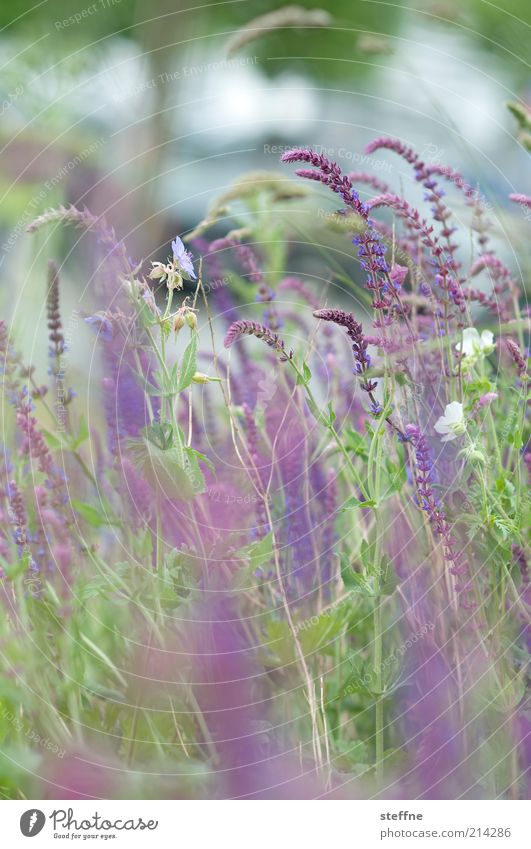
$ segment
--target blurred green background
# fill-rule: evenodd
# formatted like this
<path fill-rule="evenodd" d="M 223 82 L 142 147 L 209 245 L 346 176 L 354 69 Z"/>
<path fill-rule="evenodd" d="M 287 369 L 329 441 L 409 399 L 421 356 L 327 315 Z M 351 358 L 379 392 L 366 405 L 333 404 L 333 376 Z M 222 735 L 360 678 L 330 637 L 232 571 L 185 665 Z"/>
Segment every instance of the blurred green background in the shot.
<path fill-rule="evenodd" d="M 35 261 L 35 242 L 24 233 L 25 224 L 44 209 L 61 202 L 84 204 L 97 213 L 105 212 L 136 257 L 158 257 L 174 233 L 189 230 L 203 217 L 209 202 L 246 170 L 278 170 L 279 147 L 295 144 L 323 145 L 345 170 L 368 169 L 415 201 L 421 197 L 406 165 L 390 155 L 363 158 L 363 145 L 377 134 L 398 135 L 430 159 L 459 167 L 473 185 L 479 180 L 508 255 L 527 248 L 529 222 L 505 200 L 510 191 L 531 191 L 528 154 L 520 142 L 517 123 L 506 107 L 507 101 L 527 102 L 530 95 L 530 67 L 527 58 L 531 21 L 531 4 L 522 0 L 505 0 L 496 6 L 485 0 L 426 0 L 420 4 L 345 0 L 323 3 L 307 0 L 286 14 L 280 0 L 232 0 L 210 4 L 188 0 L 154 0 L 150 3 L 127 0 L 44 0 L 33 7 L 18 0 L 0 8 L 0 145 L 0 270 L 4 293 L 24 287 L 64 236 L 49 237 L 41 258 Z M 228 52 L 250 21 L 277 10 L 281 27 L 259 30 L 260 21 L 254 23 L 254 38 Z M 326 26 L 311 26 L 306 16 L 313 11 Z"/>

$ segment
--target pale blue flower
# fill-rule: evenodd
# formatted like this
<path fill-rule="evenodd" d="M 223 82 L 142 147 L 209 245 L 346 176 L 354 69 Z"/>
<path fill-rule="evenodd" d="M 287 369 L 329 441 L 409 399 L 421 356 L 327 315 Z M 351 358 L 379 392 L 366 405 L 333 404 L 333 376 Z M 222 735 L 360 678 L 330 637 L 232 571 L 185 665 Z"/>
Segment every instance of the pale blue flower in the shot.
<path fill-rule="evenodd" d="M 175 263 L 182 273 L 195 280 L 196 276 L 193 265 L 191 255 L 186 249 L 182 241 L 178 235 L 172 243 L 173 258 Z"/>

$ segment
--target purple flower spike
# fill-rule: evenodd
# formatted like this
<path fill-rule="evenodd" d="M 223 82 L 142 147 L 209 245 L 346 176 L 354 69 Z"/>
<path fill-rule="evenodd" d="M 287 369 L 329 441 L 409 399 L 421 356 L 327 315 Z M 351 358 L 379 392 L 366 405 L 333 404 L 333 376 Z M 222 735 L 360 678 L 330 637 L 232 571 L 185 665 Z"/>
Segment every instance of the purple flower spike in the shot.
<path fill-rule="evenodd" d="M 513 202 L 527 208 L 531 208 L 531 198 L 527 195 L 518 193 L 514 193 L 509 195 L 509 199 Z"/>
<path fill-rule="evenodd" d="M 251 335 L 263 340 L 267 345 L 281 354 L 280 361 L 292 360 L 294 351 L 286 349 L 284 341 L 268 327 L 257 322 L 245 320 L 241 320 L 235 322 L 230 326 L 225 338 L 224 343 L 225 348 L 230 348 L 233 343 L 243 335 Z"/>
<path fill-rule="evenodd" d="M 173 257 L 181 272 L 194 280 L 197 279 L 194 269 L 191 254 L 186 249 L 182 241 L 179 236 L 177 236 L 172 242 Z"/>
<path fill-rule="evenodd" d="M 283 154 L 281 158 L 281 162 L 304 162 L 316 167 L 318 171 L 312 171 L 308 169 L 299 169 L 295 172 L 298 176 L 320 182 L 330 188 L 335 193 L 340 195 L 345 203 L 364 219 L 368 220 L 368 208 L 361 200 L 349 177 L 343 174 L 338 164 L 330 160 L 322 154 L 318 154 L 311 149 L 295 148 Z"/>
<path fill-rule="evenodd" d="M 415 457 L 415 467 L 414 474 L 417 487 L 417 502 L 420 508 L 427 513 L 430 522 L 441 541 L 444 558 L 448 565 L 450 573 L 455 577 L 464 577 L 463 583 L 456 583 L 455 588 L 459 596 L 459 603 L 461 608 L 468 611 L 474 611 L 477 606 L 473 593 L 473 586 L 470 580 L 470 574 L 468 564 L 463 561 L 460 552 L 455 551 L 455 540 L 452 535 L 452 530 L 447 520 L 443 507 L 436 495 L 433 487 L 434 477 L 434 466 L 429 447 L 426 439 L 418 426 L 409 423 L 405 429 L 407 440 L 413 445 Z"/>
<path fill-rule="evenodd" d="M 363 333 L 362 325 L 355 320 L 352 314 L 336 309 L 321 309 L 314 311 L 313 316 L 321 320 L 332 322 L 345 328 L 351 341 L 355 360 L 355 373 L 361 375 L 370 367 L 371 362 L 367 350 L 368 344 Z M 376 388 L 377 382 L 370 380 L 366 380 L 361 385 L 362 389 L 370 393 Z"/>

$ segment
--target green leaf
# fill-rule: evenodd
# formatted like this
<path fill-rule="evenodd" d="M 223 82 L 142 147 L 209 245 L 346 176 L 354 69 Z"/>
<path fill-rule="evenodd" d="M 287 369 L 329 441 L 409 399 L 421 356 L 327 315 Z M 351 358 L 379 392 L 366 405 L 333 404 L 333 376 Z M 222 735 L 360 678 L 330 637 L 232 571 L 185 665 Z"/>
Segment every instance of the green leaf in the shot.
<path fill-rule="evenodd" d="M 398 578 L 395 573 L 392 571 L 387 574 L 385 579 L 380 586 L 380 595 L 390 596 L 394 593 L 397 587 L 399 582 Z"/>
<path fill-rule="evenodd" d="M 262 539 L 256 542 L 255 541 L 241 551 L 242 555 L 248 557 L 250 562 L 254 569 L 260 567 L 263 563 L 268 562 L 273 558 L 273 548 L 272 533 L 269 533 Z"/>
<path fill-rule="evenodd" d="M 345 449 L 348 451 L 365 460 L 368 460 L 368 447 L 364 437 L 352 428 L 348 427 L 346 430 L 345 443 Z"/>
<path fill-rule="evenodd" d="M 177 386 L 177 390 L 178 392 L 182 391 L 189 386 L 196 371 L 197 334 L 198 333 L 193 333 L 191 340 L 186 349 L 183 356 L 179 380 Z"/>
<path fill-rule="evenodd" d="M 257 569 L 265 563 L 270 563 L 273 558 L 272 536 L 271 532 L 261 540 L 251 543 L 236 552 L 232 557 L 236 560 L 241 560 L 245 562 L 245 566 L 237 570 L 231 582 L 231 588 L 234 590 L 247 590 L 256 585 L 256 578 L 255 573 Z"/>
<path fill-rule="evenodd" d="M 297 375 L 297 385 L 308 385 L 309 381 L 311 380 L 312 374 L 311 370 L 305 361 L 302 366 L 302 375 Z"/>
<path fill-rule="evenodd" d="M 204 477 L 199 465 L 199 455 L 194 449 L 183 446 L 180 438 L 176 439 L 171 447 L 162 448 L 159 444 L 148 439 L 128 439 L 128 447 L 132 461 L 155 491 L 160 491 L 168 498 L 181 501 L 188 501 L 204 491 L 205 486 Z M 169 435 L 166 431 L 165 438 Z"/>
<path fill-rule="evenodd" d="M 214 475 L 216 474 L 216 468 L 210 459 L 206 457 L 203 453 L 194 449 L 197 459 L 201 462 L 205 464 Z"/>
<path fill-rule="evenodd" d="M 80 637 L 94 655 L 99 658 L 108 669 L 114 674 L 121 685 L 126 688 L 127 687 L 127 683 L 119 670 L 107 654 L 86 635 L 80 631 Z"/>
<path fill-rule="evenodd" d="M 531 111 L 525 106 L 517 102 L 510 101 L 506 104 L 508 109 L 516 119 L 518 122 L 520 129 L 525 130 L 531 130 Z"/>
<path fill-rule="evenodd" d="M 95 683 L 88 682 L 82 686 L 85 691 L 91 695 L 103 700 L 107 700 L 113 702 L 126 703 L 126 696 L 124 692 L 101 686 Z"/>
<path fill-rule="evenodd" d="M 307 656 L 313 655 L 319 651 L 324 651 L 332 645 L 342 631 L 345 623 L 345 618 L 344 611 L 339 610 L 329 612 L 325 612 L 320 615 L 313 617 L 300 623 L 296 622 L 297 632 L 303 653 Z"/>
<path fill-rule="evenodd" d="M 168 317 L 160 323 L 161 333 L 165 340 L 169 338 L 172 328 L 171 321 Z"/>
<path fill-rule="evenodd" d="M 75 500 L 72 500 L 71 504 L 73 508 L 87 523 L 93 527 L 99 527 L 109 525 L 114 525 L 118 524 L 117 522 L 112 520 L 109 516 L 86 503 Z"/>
<path fill-rule="evenodd" d="M 146 439 L 158 447 L 162 450 L 166 450 L 172 446 L 174 441 L 173 426 L 168 422 L 154 422 L 153 424 L 144 429 L 143 433 L 145 433 Z"/>
<path fill-rule="evenodd" d="M 311 398 L 306 398 L 306 402 L 309 409 L 311 413 L 318 422 L 320 422 L 323 415 L 322 412 Z"/>
<path fill-rule="evenodd" d="M 352 572 L 351 579 L 352 583 L 350 587 L 351 591 L 359 593 L 363 596 L 368 597 L 373 597 L 378 595 L 375 581 L 373 579 L 369 579 L 357 572 Z"/>
<path fill-rule="evenodd" d="M 144 393 L 150 396 L 161 396 L 163 393 L 161 388 L 150 383 L 142 379 L 141 386 Z"/>
<path fill-rule="evenodd" d="M 351 558 L 347 554 L 343 553 L 340 556 L 340 569 L 343 582 L 346 588 L 352 590 L 361 592 L 361 588 L 366 586 L 366 582 L 364 576 L 359 573 L 354 571 Z"/>
<path fill-rule="evenodd" d="M 319 408 L 312 399 L 307 397 L 306 402 L 311 413 L 318 422 L 328 428 L 330 428 L 337 417 L 331 407 L 331 402 L 327 405 L 328 414 Z"/>
<path fill-rule="evenodd" d="M 31 552 L 27 551 L 23 553 L 21 558 L 13 563 L 9 563 L 2 557 L 2 567 L 9 580 L 14 581 L 26 572 L 31 564 L 32 560 Z"/>
<path fill-rule="evenodd" d="M 360 551 L 360 555 L 364 568 L 368 572 L 372 569 L 374 557 L 374 542 L 369 543 L 364 537 L 361 542 Z"/>
<path fill-rule="evenodd" d="M 344 503 L 341 512 L 344 512 L 350 509 L 354 508 L 367 509 L 375 507 L 378 504 L 373 500 L 369 499 L 365 501 L 363 501 L 354 496 L 350 496 Z"/>
<path fill-rule="evenodd" d="M 79 429 L 78 434 L 71 446 L 74 451 L 89 438 L 89 431 L 87 423 L 84 417 L 85 416 L 81 416 L 79 424 Z"/>
<path fill-rule="evenodd" d="M 52 451 L 59 450 L 67 450 L 67 443 L 58 436 L 43 428 L 40 429 L 45 439 L 48 446 Z"/>

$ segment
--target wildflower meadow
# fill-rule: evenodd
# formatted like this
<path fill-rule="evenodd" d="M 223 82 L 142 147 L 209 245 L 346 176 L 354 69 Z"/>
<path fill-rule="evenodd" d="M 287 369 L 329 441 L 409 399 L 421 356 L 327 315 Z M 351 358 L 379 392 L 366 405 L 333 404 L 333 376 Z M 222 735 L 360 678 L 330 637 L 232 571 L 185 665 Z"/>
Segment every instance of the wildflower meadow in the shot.
<path fill-rule="evenodd" d="M 529 454 L 526 425 L 528 316 L 516 274 L 496 254 L 482 196 L 449 166 L 430 165 L 396 138 L 380 137 L 367 149 L 403 157 L 426 196 L 421 209 L 369 172 L 347 172 L 309 147 L 284 151 L 276 173 L 247 174 L 214 204 L 194 231 L 181 234 L 151 263 L 137 259 L 104 218 L 72 206 L 46 210 L 26 227 L 42 253 L 58 228 L 74 228 L 69 253 L 50 258 L 42 289 L 34 345 L 48 345 L 48 367 L 19 346 L 14 324 L 0 323 L 3 429 L 0 634 L 3 657 L 0 786 L 10 798 L 284 798 L 521 799 L 527 794 L 525 685 L 530 596 L 525 534 Z M 298 273 L 292 255 L 298 220 L 316 190 L 335 197 L 334 225 L 343 244 L 342 264 L 327 281 Z M 74 310 L 76 328 L 67 335 L 62 274 L 83 247 L 95 256 L 94 271 Z M 83 336 L 91 341 L 85 367 L 72 381 L 67 360 Z M 468 221 L 456 220 L 451 203 L 464 198 Z M 364 285 L 353 295 L 349 268 L 363 272 Z M 212 240 L 227 216 L 227 206 L 236 225 Z M 531 209 L 531 198 L 517 195 L 513 201 Z"/>

